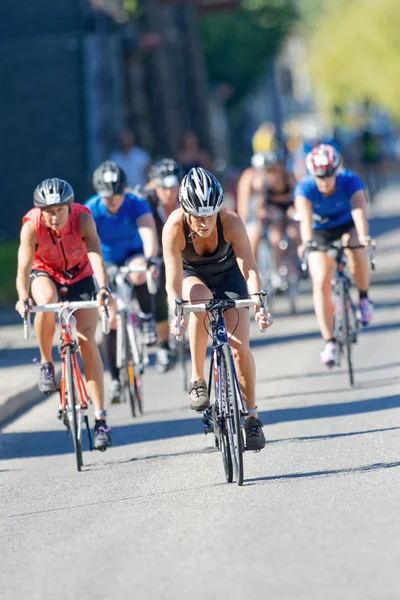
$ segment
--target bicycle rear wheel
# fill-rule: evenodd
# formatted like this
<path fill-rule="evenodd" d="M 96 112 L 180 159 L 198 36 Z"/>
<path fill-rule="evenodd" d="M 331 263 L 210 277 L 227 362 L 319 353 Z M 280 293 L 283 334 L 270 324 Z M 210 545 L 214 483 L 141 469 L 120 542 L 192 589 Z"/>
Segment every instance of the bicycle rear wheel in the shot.
<path fill-rule="evenodd" d="M 80 411 L 80 404 L 79 405 L 79 420 L 77 413 L 76 406 L 80 399 L 76 393 L 73 377 L 72 360 L 72 354 L 71 347 L 67 345 L 65 358 L 66 364 L 66 385 L 67 407 L 67 412 L 71 430 L 76 458 L 77 470 L 80 472 L 83 465 L 82 451 L 81 434 Z"/>
<path fill-rule="evenodd" d="M 354 384 L 354 376 L 352 360 L 352 335 L 350 323 L 349 306 L 348 295 L 349 293 L 345 284 L 345 282 L 342 282 L 340 292 L 343 314 L 343 327 L 344 345 L 346 349 L 347 364 L 348 368 L 349 382 L 352 387 Z"/>
<path fill-rule="evenodd" d="M 233 470 L 237 485 L 243 485 L 244 475 L 244 468 L 243 459 L 244 445 L 240 420 L 239 409 L 239 400 L 237 396 L 237 392 L 234 375 L 234 366 L 232 356 L 228 346 L 224 345 L 222 349 L 221 362 L 221 376 L 223 388 L 225 412 L 226 412 L 226 425 Z"/>

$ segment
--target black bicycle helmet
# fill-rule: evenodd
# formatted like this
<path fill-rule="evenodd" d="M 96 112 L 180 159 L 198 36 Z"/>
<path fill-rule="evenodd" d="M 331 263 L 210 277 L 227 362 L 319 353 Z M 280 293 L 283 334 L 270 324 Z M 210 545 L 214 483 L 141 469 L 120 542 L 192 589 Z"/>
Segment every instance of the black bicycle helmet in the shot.
<path fill-rule="evenodd" d="M 211 216 L 220 210 L 224 199 L 223 191 L 219 182 L 213 175 L 203 168 L 192 168 L 182 181 L 179 192 L 179 201 L 183 209 L 188 213 L 194 216 Z"/>
<path fill-rule="evenodd" d="M 127 178 L 125 172 L 113 161 L 105 161 L 96 169 L 93 175 L 93 187 L 100 196 L 104 198 L 109 198 L 115 195 L 122 194 L 127 186 Z"/>
<path fill-rule="evenodd" d="M 34 201 L 34 206 L 43 209 L 51 206 L 60 205 L 71 205 L 74 201 L 74 193 L 70 184 L 64 180 L 56 178 L 46 179 L 39 184 L 36 188 L 33 195 Z"/>
<path fill-rule="evenodd" d="M 183 173 L 182 169 L 176 161 L 170 158 L 164 158 L 154 163 L 151 167 L 149 173 L 149 178 L 161 187 L 167 188 L 171 188 L 179 185 L 182 179 Z"/>

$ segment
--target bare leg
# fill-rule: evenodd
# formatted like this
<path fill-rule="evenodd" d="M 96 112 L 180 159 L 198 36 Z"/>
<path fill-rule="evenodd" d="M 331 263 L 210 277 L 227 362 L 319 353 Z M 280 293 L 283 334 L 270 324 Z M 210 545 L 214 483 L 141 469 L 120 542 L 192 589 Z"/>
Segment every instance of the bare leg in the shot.
<path fill-rule="evenodd" d="M 313 286 L 313 296 L 315 312 L 322 336 L 326 342 L 333 337 L 334 317 L 334 309 L 331 294 L 331 283 L 333 264 L 334 259 L 328 257 L 325 252 L 317 251 L 309 254 L 309 265 Z"/>
<path fill-rule="evenodd" d="M 95 334 L 98 320 L 97 315 L 97 311 L 92 309 L 79 310 L 75 313 L 77 324 L 77 332 L 79 340 L 80 351 L 83 359 L 85 376 L 88 383 L 89 393 L 94 405 L 95 411 L 99 411 L 104 410 L 104 375 L 103 366 L 97 344 L 95 338 Z"/>
<path fill-rule="evenodd" d="M 368 257 L 365 249 L 361 248 L 353 250 L 347 250 L 346 253 L 349 259 L 349 266 L 357 288 L 361 291 L 367 291 L 369 287 L 369 278 Z M 355 230 L 343 236 L 343 241 L 344 245 L 356 246 L 360 244 L 358 236 Z"/>
<path fill-rule="evenodd" d="M 242 308 L 237 311 L 232 309 L 225 312 L 225 317 L 229 334 L 229 339 L 236 367 L 239 382 L 243 398 L 246 403 L 248 411 L 254 409 L 256 404 L 255 399 L 255 367 L 254 358 L 249 345 L 250 327 L 249 310 Z M 231 335 L 235 329 L 234 336 Z M 255 413 L 253 416 L 258 417 Z"/>
<path fill-rule="evenodd" d="M 53 364 L 52 351 L 53 341 L 55 330 L 55 317 L 54 313 L 37 313 L 34 322 L 35 330 L 41 355 L 41 363 L 49 362 Z M 41 305 L 50 303 L 54 303 L 58 301 L 58 296 L 56 286 L 52 280 L 45 276 L 40 276 L 33 280 L 31 288 L 33 298 L 37 305 Z"/>
<path fill-rule="evenodd" d="M 261 224 L 257 222 L 246 224 L 246 228 L 250 242 L 253 254 L 257 262 L 258 258 L 258 250 L 260 243 L 262 239 L 262 233 L 263 233 Z"/>
<path fill-rule="evenodd" d="M 204 324 L 205 313 L 190 313 L 188 332 L 189 330 L 189 339 L 192 363 L 192 373 L 191 382 L 201 379 L 205 379 L 204 374 L 204 367 L 205 357 L 208 339 L 208 334 Z M 183 286 L 183 294 L 184 298 L 193 301 L 213 299 L 212 293 L 201 280 L 194 276 L 184 279 Z"/>
<path fill-rule="evenodd" d="M 159 343 L 164 343 L 169 341 L 169 325 L 168 321 L 163 321 L 161 322 L 157 322 L 156 325 L 157 335 Z"/>
<path fill-rule="evenodd" d="M 271 247 L 275 269 L 278 270 L 281 261 L 282 253 L 281 249 L 279 247 L 279 243 L 281 239 L 284 232 L 283 229 L 283 222 L 277 222 L 271 223 L 268 227 L 268 239 Z"/>

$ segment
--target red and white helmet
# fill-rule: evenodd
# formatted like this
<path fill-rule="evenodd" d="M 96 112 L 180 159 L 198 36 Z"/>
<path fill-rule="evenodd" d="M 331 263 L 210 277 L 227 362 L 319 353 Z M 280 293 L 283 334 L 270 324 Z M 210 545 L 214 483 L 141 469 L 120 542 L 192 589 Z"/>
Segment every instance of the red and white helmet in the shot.
<path fill-rule="evenodd" d="M 326 144 L 321 144 L 314 148 L 307 154 L 306 161 L 306 166 L 309 173 L 315 177 L 324 177 L 333 175 L 339 167 L 341 160 L 341 155 L 333 146 Z"/>

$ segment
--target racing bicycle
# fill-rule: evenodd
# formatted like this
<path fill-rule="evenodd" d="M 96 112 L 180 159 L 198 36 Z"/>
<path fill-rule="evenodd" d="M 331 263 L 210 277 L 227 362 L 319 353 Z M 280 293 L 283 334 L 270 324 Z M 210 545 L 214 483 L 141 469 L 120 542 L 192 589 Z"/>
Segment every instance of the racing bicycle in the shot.
<path fill-rule="evenodd" d="M 75 330 L 76 322 L 74 315 L 75 310 L 99 308 L 100 303 L 95 300 L 91 301 L 62 302 L 47 304 L 39 306 L 30 306 L 27 301 L 25 305 L 24 324 L 25 339 L 29 339 L 31 331 L 31 325 L 30 312 L 57 312 L 61 326 L 59 350 L 62 366 L 60 388 L 60 402 L 58 414 L 58 418 L 62 420 L 67 429 L 67 435 L 72 437 L 75 453 L 77 470 L 81 471 L 83 465 L 82 446 L 82 420 L 85 423 L 89 441 L 90 451 L 93 447 L 87 412 L 88 406 L 91 402 L 80 369 L 77 356 L 79 347 Z M 107 307 L 102 303 L 102 329 L 106 335 L 109 331 L 109 324 Z"/>
<path fill-rule="evenodd" d="M 256 298 L 237 299 L 213 299 L 202 302 L 191 303 L 180 298 L 176 299 L 175 305 L 178 327 L 181 321 L 182 315 L 192 312 L 205 312 L 209 316 L 212 342 L 212 349 L 208 385 L 208 396 L 213 399 L 211 411 L 205 411 L 203 421 L 208 430 L 213 430 L 215 439 L 215 445 L 221 451 L 226 480 L 230 483 L 235 479 L 238 486 L 243 485 L 244 473 L 243 454 L 245 450 L 243 435 L 243 420 L 247 413 L 247 408 L 242 396 L 229 341 L 224 314 L 226 310 L 233 308 L 242 308 L 259 305 L 262 313 L 268 315 L 267 291 L 263 290 L 255 294 Z"/>
<path fill-rule="evenodd" d="M 136 418 L 137 412 L 143 413 L 143 381 L 142 376 L 148 363 L 147 350 L 142 338 L 139 319 L 137 315 L 138 309 L 132 301 L 132 285 L 126 277 L 131 273 L 145 273 L 148 287 L 150 294 L 154 295 L 157 289 L 155 280 L 153 279 L 149 269 L 145 266 L 125 266 L 117 268 L 113 273 L 109 273 L 109 277 L 113 279 L 115 286 L 115 292 L 117 308 L 117 340 L 116 363 L 119 370 L 121 389 L 121 398 L 130 404 L 132 416 Z"/>
<path fill-rule="evenodd" d="M 360 322 L 357 309 L 351 297 L 351 282 L 349 277 L 345 271 L 347 260 L 345 252 L 346 249 L 355 249 L 366 248 L 362 245 L 348 246 L 344 246 L 341 240 L 333 242 L 327 252 L 328 256 L 335 259 L 334 273 L 332 281 L 334 300 L 334 335 L 336 342 L 336 365 L 340 366 L 343 356 L 346 355 L 347 367 L 350 386 L 354 386 L 354 374 L 352 350 L 353 344 L 357 343 L 358 335 L 360 328 Z M 317 245 L 313 245 L 307 248 L 303 258 L 302 267 L 303 271 L 307 271 L 308 256 L 310 251 L 318 250 Z M 369 243 L 368 251 L 371 268 L 373 271 L 376 265 L 375 250 L 373 246 Z"/>

